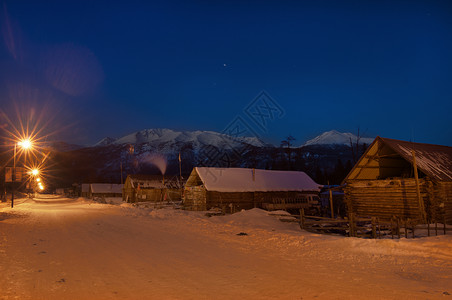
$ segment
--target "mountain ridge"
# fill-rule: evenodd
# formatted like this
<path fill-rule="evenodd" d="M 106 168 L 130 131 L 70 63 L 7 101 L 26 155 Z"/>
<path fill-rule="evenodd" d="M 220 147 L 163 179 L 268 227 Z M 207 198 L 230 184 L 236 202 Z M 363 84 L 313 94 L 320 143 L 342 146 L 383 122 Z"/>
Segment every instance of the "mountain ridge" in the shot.
<path fill-rule="evenodd" d="M 331 130 L 321 134 L 314 138 L 304 143 L 301 147 L 315 145 L 343 145 L 350 146 L 352 142 L 355 146 L 358 139 L 357 135 L 347 132 L 342 133 L 336 130 Z M 360 144 L 366 144 L 368 145 L 373 142 L 374 138 L 360 137 L 359 140 Z"/>
<path fill-rule="evenodd" d="M 235 137 L 218 132 L 212 131 L 203 131 L 199 130 L 193 131 L 179 131 L 163 128 L 145 129 L 131 133 L 119 138 L 106 137 L 91 146 L 95 147 L 102 146 L 128 144 L 149 144 L 155 146 L 163 144 L 169 146 L 172 142 L 173 144 L 190 143 L 196 146 L 211 145 L 216 147 L 229 146 L 233 147 L 238 143 L 242 146 L 248 144 L 257 147 L 275 147 L 277 146 L 262 141 L 256 137 Z M 336 130 L 331 130 L 322 133 L 314 138 L 307 141 L 299 147 L 318 145 L 343 145 L 350 146 L 350 142 L 356 144 L 358 137 L 352 133 L 346 132 L 340 132 Z M 375 138 L 360 137 L 360 143 L 370 144 Z"/>

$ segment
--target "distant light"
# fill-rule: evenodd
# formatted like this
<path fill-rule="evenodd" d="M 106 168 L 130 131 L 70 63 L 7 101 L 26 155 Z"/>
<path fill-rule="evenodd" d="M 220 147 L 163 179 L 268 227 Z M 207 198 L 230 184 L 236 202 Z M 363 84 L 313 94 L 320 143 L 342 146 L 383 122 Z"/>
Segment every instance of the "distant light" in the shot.
<path fill-rule="evenodd" d="M 38 169 L 34 169 L 31 171 L 32 175 L 37 176 L 39 174 L 39 170 Z"/>
<path fill-rule="evenodd" d="M 37 178 L 36 181 L 39 182 L 41 181 L 41 178 Z"/>
<path fill-rule="evenodd" d="M 44 190 L 44 188 L 41 184 L 41 186 L 39 186 L 40 190 Z"/>

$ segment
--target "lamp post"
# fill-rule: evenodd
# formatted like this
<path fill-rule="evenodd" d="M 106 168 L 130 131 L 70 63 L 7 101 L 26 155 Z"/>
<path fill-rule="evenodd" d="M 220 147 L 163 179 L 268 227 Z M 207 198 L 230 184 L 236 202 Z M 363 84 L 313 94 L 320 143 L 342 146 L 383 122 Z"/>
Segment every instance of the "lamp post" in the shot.
<path fill-rule="evenodd" d="M 16 172 L 16 151 L 17 145 L 15 142 L 14 147 L 13 164 L 12 176 L 12 180 L 13 188 L 12 186 L 11 204 L 11 208 L 15 207 L 14 206 L 14 196 L 15 190 Z"/>
<path fill-rule="evenodd" d="M 13 186 L 12 190 L 11 203 L 11 208 L 15 207 L 14 206 L 14 200 L 16 184 L 16 159 L 17 145 L 21 146 L 24 150 L 30 149 L 32 145 L 30 139 L 27 138 L 27 139 L 22 140 L 14 144 L 13 166 L 12 177 Z"/>

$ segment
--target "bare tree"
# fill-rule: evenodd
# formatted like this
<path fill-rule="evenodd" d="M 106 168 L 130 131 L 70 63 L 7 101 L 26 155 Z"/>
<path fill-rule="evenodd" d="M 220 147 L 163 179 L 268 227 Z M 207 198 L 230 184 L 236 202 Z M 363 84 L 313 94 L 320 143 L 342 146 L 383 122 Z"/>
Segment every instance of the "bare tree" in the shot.
<path fill-rule="evenodd" d="M 291 169 L 291 148 L 293 145 L 292 141 L 296 140 L 293 136 L 289 135 L 285 140 L 281 141 L 281 147 L 284 148 L 284 146 L 287 150 L 288 156 L 289 169 Z"/>
<path fill-rule="evenodd" d="M 356 142 L 354 143 L 351 137 L 349 138 L 352 155 L 353 162 L 354 164 L 357 162 L 361 155 L 360 150 L 360 141 L 362 137 L 360 132 L 360 128 L 358 126 L 356 138 Z M 364 151 L 366 150 L 364 149 L 363 149 Z"/>

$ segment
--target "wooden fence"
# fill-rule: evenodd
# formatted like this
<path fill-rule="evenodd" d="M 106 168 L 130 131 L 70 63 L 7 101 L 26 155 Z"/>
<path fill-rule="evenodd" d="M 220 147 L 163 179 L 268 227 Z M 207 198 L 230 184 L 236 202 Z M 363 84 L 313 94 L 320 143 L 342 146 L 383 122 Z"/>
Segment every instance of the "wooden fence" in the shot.
<path fill-rule="evenodd" d="M 270 214 L 279 217 L 291 217 L 279 219 L 286 222 L 298 222 L 301 229 L 313 232 L 328 234 L 334 233 L 354 237 L 380 238 L 383 236 L 391 235 L 391 238 L 406 236 L 404 238 L 415 237 L 415 229 L 427 229 L 429 237 L 433 228 L 428 224 L 422 228 L 419 224 L 419 220 L 406 219 L 404 220 L 394 217 L 389 220 L 382 220 L 377 217 L 366 218 L 364 217 L 357 217 L 353 214 L 349 214 L 349 217 L 344 219 L 335 219 L 313 216 L 308 216 L 304 214 L 304 209 L 300 209 L 300 215 L 274 214 Z M 446 225 L 444 222 L 442 231 L 437 222 L 433 224 L 435 235 L 441 231 L 446 235 Z"/>

